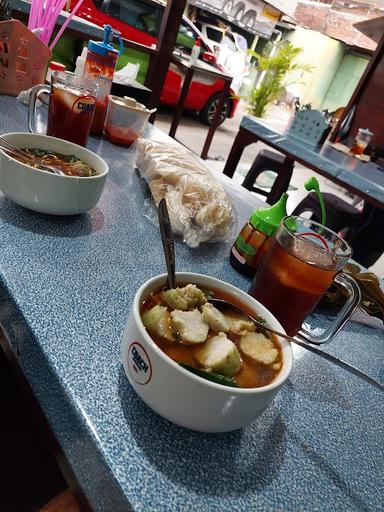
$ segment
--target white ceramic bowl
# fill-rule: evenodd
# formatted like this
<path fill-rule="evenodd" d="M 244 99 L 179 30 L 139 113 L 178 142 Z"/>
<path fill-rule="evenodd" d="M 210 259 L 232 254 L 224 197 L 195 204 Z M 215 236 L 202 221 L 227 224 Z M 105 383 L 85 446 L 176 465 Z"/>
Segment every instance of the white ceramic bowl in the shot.
<path fill-rule="evenodd" d="M 22 148 L 36 148 L 53 151 L 64 154 L 73 154 L 96 170 L 97 175 L 92 177 L 79 177 L 63 176 L 36 169 L 22 163 L 0 150 L 0 189 L 7 198 L 24 207 L 38 212 L 56 215 L 71 215 L 83 213 L 96 206 L 102 193 L 108 171 L 108 167 L 105 161 L 92 151 L 70 142 L 50 136 L 26 133 L 9 133 L 1 136 L 17 147 Z"/>
<path fill-rule="evenodd" d="M 155 343 L 144 328 L 140 316 L 140 307 L 143 301 L 151 292 L 166 284 L 166 274 L 151 279 L 142 285 L 136 294 L 123 337 L 122 346 L 122 360 L 127 377 L 138 395 L 157 413 L 176 424 L 193 430 L 205 432 L 223 432 L 238 429 L 252 422 L 265 410 L 288 377 L 292 368 L 292 353 L 290 345 L 286 340 L 279 338 L 279 342 L 282 348 L 283 366 L 279 374 L 271 384 L 258 388 L 235 388 L 223 386 L 203 379 L 182 368 L 165 354 Z M 282 326 L 267 309 L 246 293 L 235 287 L 217 279 L 203 275 L 190 273 L 177 273 L 177 283 L 193 283 L 209 289 L 224 290 L 262 316 L 274 328 L 284 333 Z"/>

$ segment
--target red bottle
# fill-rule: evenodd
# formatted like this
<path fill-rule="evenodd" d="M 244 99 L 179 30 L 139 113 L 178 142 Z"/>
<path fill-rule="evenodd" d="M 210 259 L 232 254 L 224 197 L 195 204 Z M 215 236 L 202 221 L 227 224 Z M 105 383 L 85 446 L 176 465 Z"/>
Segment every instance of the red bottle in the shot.
<path fill-rule="evenodd" d="M 110 92 L 117 60 L 123 49 L 122 41 L 118 33 L 120 45 L 120 52 L 114 48 L 110 42 L 113 35 L 112 27 L 109 25 L 104 25 L 104 36 L 103 41 L 90 41 L 88 45 L 88 50 L 85 63 L 84 76 L 95 81 L 98 85 L 98 92 L 95 112 L 93 122 L 91 129 L 91 134 L 102 134 L 103 132 L 105 118 L 108 101 L 108 96 Z"/>

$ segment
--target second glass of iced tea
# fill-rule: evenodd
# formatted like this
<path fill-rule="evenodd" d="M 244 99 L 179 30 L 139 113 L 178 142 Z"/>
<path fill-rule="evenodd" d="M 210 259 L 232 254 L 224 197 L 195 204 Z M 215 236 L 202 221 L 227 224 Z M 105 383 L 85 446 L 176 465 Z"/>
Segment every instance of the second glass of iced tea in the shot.
<path fill-rule="evenodd" d="M 320 224 L 304 218 L 290 216 L 284 218 L 274 237 L 271 242 L 250 288 L 249 293 L 271 311 L 282 325 L 288 335 L 293 336 L 300 332 L 305 339 L 317 343 L 324 343 L 330 340 L 344 324 L 359 303 L 360 295 L 358 284 L 349 276 L 339 273 L 353 252 L 349 245 L 335 233 Z M 334 280 L 345 287 L 349 298 L 331 327 L 324 335 L 314 340 L 308 333 L 301 330 L 304 320 L 313 310 Z"/>
<path fill-rule="evenodd" d="M 42 85 L 36 86 L 32 89 L 29 104 L 29 130 L 34 133 L 39 133 L 36 126 L 35 111 L 35 107 L 36 99 L 44 92 L 50 95 L 48 110 L 47 135 L 64 139 L 82 146 L 86 145 L 89 135 L 94 115 L 97 95 L 97 84 L 93 81 L 84 78 L 71 73 L 55 71 L 52 74 L 50 87 Z"/>

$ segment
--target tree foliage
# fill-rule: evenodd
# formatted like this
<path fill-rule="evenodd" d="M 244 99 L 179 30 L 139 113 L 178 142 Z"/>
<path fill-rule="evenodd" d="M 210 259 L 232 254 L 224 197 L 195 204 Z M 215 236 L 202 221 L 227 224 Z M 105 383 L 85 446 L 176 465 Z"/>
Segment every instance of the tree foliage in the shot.
<path fill-rule="evenodd" d="M 264 77 L 257 87 L 253 88 L 250 94 L 249 101 L 249 109 L 252 114 L 258 117 L 263 117 L 267 106 L 273 101 L 279 98 L 283 91 L 286 77 L 295 70 L 308 71 L 312 70 L 310 66 L 301 64 L 296 61 L 303 48 L 293 46 L 291 43 L 285 41 L 277 43 L 267 43 L 262 55 L 250 50 L 250 54 L 257 59 L 257 66 L 258 70 L 264 73 Z"/>

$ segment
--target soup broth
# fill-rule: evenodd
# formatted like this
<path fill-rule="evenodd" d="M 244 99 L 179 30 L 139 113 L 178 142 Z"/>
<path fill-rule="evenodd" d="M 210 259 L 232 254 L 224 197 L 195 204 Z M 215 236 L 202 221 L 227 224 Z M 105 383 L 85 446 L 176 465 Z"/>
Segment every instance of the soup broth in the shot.
<path fill-rule="evenodd" d="M 164 300 L 165 287 L 151 293 L 143 302 L 141 309 L 141 316 L 148 333 L 161 350 L 177 363 L 181 363 L 194 369 L 221 374 L 220 369 L 210 368 L 208 364 L 202 364 L 202 360 L 212 360 L 212 354 L 208 354 L 208 359 L 201 356 L 202 352 L 206 352 L 204 347 L 212 338 L 225 337 L 233 343 L 239 356 L 239 364 L 237 364 L 236 356 L 233 364 L 238 367 L 221 365 L 224 375 L 230 376 L 235 386 L 245 388 L 252 388 L 264 386 L 271 383 L 282 369 L 282 359 L 281 347 L 274 335 L 258 329 L 255 324 L 250 322 L 246 316 L 229 309 L 220 310 L 231 326 L 227 332 L 218 334 L 219 328 L 215 327 L 214 331 L 209 324 L 207 340 L 201 343 L 184 343 L 171 317 L 170 331 L 175 338 L 172 342 L 169 338 L 168 333 L 160 332 L 146 322 L 146 313 L 153 311 L 156 306 L 166 307 L 169 314 L 178 310 Z M 245 313 L 256 317 L 256 312 L 247 307 L 232 296 L 217 290 L 209 290 L 209 295 L 228 301 Z M 268 346 L 264 353 L 260 352 L 260 346 L 264 347 Z M 201 312 L 205 305 L 194 308 Z M 248 327 L 243 329 L 241 321 Z M 233 357 L 233 349 L 228 358 Z M 232 345 L 225 340 L 226 346 Z"/>
<path fill-rule="evenodd" d="M 35 164 L 26 159 L 12 155 L 16 159 L 30 166 L 42 170 L 46 170 L 38 164 L 53 165 L 59 168 L 63 173 L 69 176 L 84 177 L 89 177 L 97 175 L 96 170 L 91 167 L 87 164 L 73 155 L 66 155 L 51 151 L 34 148 L 27 148 L 23 149 L 30 156 L 34 158 L 36 162 Z"/>

